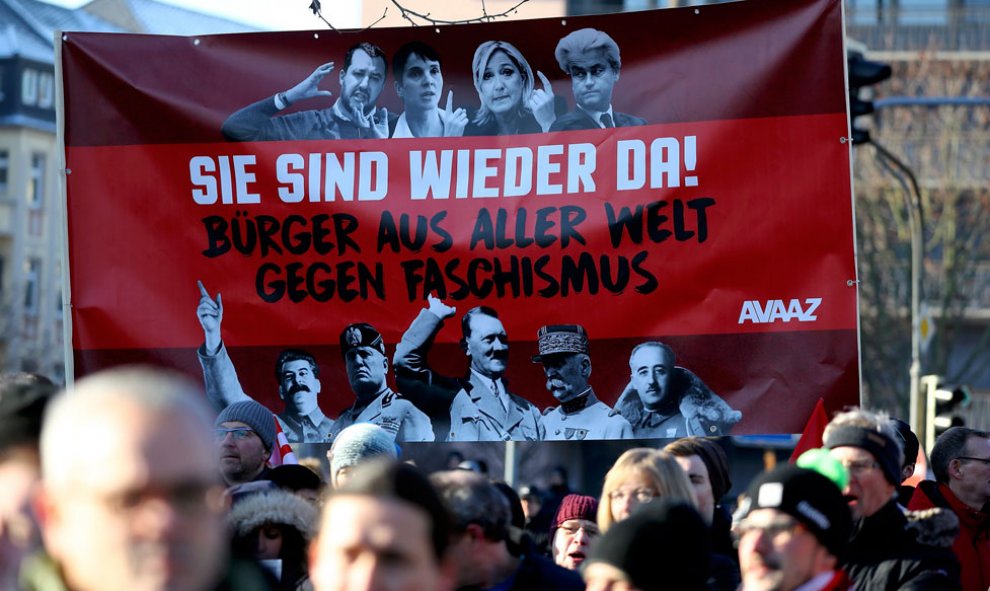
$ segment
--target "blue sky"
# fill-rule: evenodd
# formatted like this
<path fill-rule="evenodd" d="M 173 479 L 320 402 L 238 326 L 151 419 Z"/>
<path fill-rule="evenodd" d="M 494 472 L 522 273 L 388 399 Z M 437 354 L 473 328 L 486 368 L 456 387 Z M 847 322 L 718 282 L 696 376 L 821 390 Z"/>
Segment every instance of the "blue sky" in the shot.
<path fill-rule="evenodd" d="M 164 3 L 180 6 L 246 23 L 255 26 L 275 30 L 289 30 L 326 29 L 326 25 L 313 15 L 309 8 L 310 0 L 156 0 Z M 359 26 L 360 14 L 360 0 L 323 0 L 324 13 L 337 28 L 355 28 Z M 72 8 L 85 4 L 90 0 L 44 0 L 52 3 Z M 332 5 L 333 15 L 326 14 Z"/>

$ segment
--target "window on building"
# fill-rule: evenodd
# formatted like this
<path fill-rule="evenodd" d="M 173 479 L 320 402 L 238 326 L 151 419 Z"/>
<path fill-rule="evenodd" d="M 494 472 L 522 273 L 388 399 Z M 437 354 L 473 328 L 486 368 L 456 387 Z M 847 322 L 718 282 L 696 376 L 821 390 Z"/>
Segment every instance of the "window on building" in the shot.
<path fill-rule="evenodd" d="M 41 265 L 40 259 L 32 258 L 25 261 L 25 278 L 24 307 L 25 313 L 33 315 L 38 313 L 38 303 L 40 291 Z"/>
<path fill-rule="evenodd" d="M 46 158 L 44 154 L 40 153 L 34 153 L 31 157 L 31 168 L 29 181 L 27 189 L 27 201 L 29 206 L 34 207 L 41 207 L 43 201 Z"/>
<path fill-rule="evenodd" d="M 0 192 L 6 192 L 8 185 L 10 165 L 10 155 L 8 150 L 0 150 Z"/>
<path fill-rule="evenodd" d="M 21 87 L 21 101 L 23 105 L 30 106 L 36 106 L 38 99 L 38 71 L 31 68 L 25 68 L 22 74 Z"/>
<path fill-rule="evenodd" d="M 38 107 L 47 109 L 51 109 L 54 104 L 54 77 L 52 73 L 48 72 L 43 72 L 39 74 L 38 87 Z"/>

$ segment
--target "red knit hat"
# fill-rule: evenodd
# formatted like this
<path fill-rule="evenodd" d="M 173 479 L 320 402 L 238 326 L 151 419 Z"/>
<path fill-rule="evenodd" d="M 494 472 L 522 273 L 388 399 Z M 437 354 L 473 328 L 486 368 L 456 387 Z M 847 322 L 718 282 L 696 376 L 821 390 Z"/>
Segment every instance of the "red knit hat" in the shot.
<path fill-rule="evenodd" d="M 550 528 L 550 538 L 551 544 L 554 537 L 556 529 L 563 523 L 569 520 L 575 519 L 579 519 L 596 522 L 599 502 L 596 498 L 590 496 L 574 494 L 568 494 L 562 500 Z"/>

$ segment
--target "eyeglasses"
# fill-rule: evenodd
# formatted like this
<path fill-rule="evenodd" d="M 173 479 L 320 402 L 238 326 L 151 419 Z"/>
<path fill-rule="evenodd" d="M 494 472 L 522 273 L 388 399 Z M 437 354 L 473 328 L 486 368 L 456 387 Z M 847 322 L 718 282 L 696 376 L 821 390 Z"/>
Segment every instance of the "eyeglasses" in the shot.
<path fill-rule="evenodd" d="M 558 527 L 566 534 L 573 536 L 577 535 L 578 531 L 584 530 L 586 536 L 596 536 L 600 535 L 600 531 L 596 525 L 589 523 L 585 524 L 578 523 L 574 524 L 565 524 Z"/>
<path fill-rule="evenodd" d="M 600 65 L 593 65 L 590 69 L 586 69 L 579 67 L 571 67 L 569 71 L 570 78 L 582 80 L 589 76 L 589 75 L 594 78 L 601 78 L 610 69 L 606 66 Z"/>
<path fill-rule="evenodd" d="M 657 492 L 651 489 L 645 488 L 641 488 L 630 491 L 628 490 L 621 490 L 611 491 L 608 495 L 608 499 L 615 501 L 623 501 L 629 499 L 634 499 L 643 503 L 647 502 L 658 496 Z"/>
<path fill-rule="evenodd" d="M 857 476 L 867 471 L 879 468 L 879 464 L 875 461 L 863 460 L 855 461 L 841 462 L 850 474 Z"/>
<path fill-rule="evenodd" d="M 172 485 L 127 490 L 106 494 L 99 497 L 100 502 L 115 513 L 130 514 L 142 509 L 151 499 L 159 499 L 178 512 L 187 515 L 197 514 L 207 510 L 220 510 L 223 505 L 224 487 L 200 481 L 178 482 Z"/>
<path fill-rule="evenodd" d="M 963 456 L 959 456 L 954 459 L 965 460 L 969 460 L 981 462 L 986 465 L 990 465 L 990 458 L 983 458 Z"/>
<path fill-rule="evenodd" d="M 240 427 L 238 428 L 218 428 L 214 430 L 215 440 L 219 442 L 225 439 L 226 435 L 229 433 L 235 441 L 242 441 L 248 439 L 255 431 L 248 428 Z"/>
<path fill-rule="evenodd" d="M 771 539 L 775 539 L 783 534 L 792 534 L 801 530 L 801 524 L 794 520 L 779 519 L 763 524 L 757 524 L 744 520 L 738 523 L 733 529 L 733 535 L 738 540 L 750 533 L 756 532 L 760 532 L 766 535 Z"/>

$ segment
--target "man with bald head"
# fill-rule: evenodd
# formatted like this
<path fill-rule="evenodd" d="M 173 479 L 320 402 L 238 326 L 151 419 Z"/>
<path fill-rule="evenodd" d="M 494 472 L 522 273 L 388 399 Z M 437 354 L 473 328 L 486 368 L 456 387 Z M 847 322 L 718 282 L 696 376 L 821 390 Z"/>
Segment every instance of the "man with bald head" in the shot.
<path fill-rule="evenodd" d="M 23 585 L 27 590 L 61 588 L 73 591 L 102 591 L 163 590 L 206 591 L 234 585 L 240 589 L 258 589 L 258 581 L 241 569 L 235 574 L 227 570 L 226 538 L 222 515 L 222 488 L 217 471 L 217 454 L 213 439 L 213 418 L 201 392 L 184 378 L 150 369 L 116 369 L 81 380 L 73 391 L 54 400 L 44 421 L 41 442 L 42 482 L 37 507 L 47 554 L 33 557 L 22 572 Z"/>

